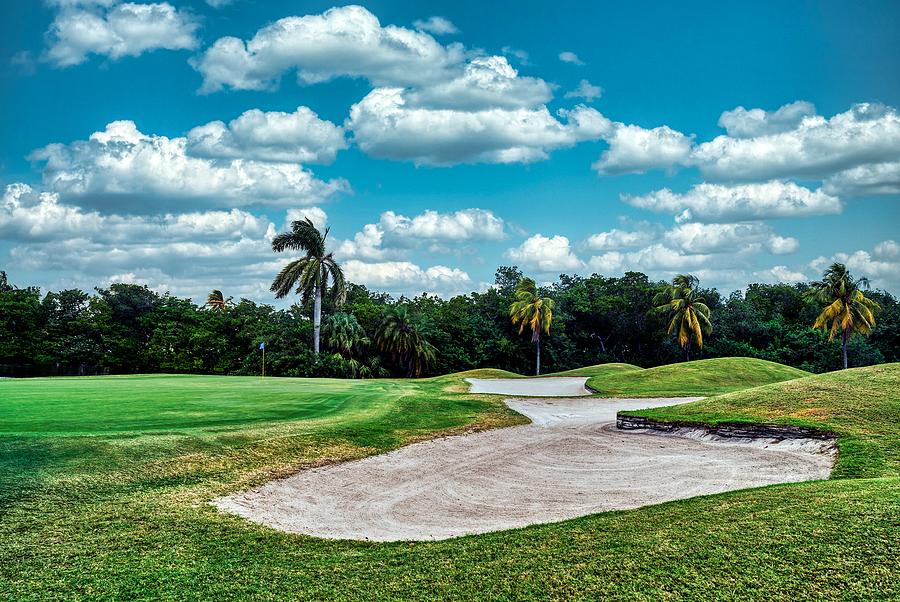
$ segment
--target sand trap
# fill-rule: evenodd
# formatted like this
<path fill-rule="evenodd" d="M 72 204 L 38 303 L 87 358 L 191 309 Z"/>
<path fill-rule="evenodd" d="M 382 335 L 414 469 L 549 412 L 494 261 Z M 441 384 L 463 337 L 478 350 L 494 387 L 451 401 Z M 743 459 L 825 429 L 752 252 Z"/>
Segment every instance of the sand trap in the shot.
<path fill-rule="evenodd" d="M 538 397 L 568 397 L 590 395 L 590 391 L 585 388 L 587 377 L 543 377 L 539 378 L 499 379 L 487 379 L 467 378 L 466 381 L 470 383 L 470 392 L 475 393 Z"/>
<path fill-rule="evenodd" d="M 682 403 L 691 399 L 574 399 L 540 400 L 511 399 L 506 404 L 533 419 L 533 424 L 423 442 L 365 459 L 308 470 L 213 502 L 222 509 L 280 530 L 328 538 L 387 541 L 441 539 L 561 520 L 609 510 L 626 509 L 694 496 L 777 483 L 828 478 L 834 458 L 833 445 L 823 441 L 757 442 L 752 444 L 615 429 L 616 411 Z"/>

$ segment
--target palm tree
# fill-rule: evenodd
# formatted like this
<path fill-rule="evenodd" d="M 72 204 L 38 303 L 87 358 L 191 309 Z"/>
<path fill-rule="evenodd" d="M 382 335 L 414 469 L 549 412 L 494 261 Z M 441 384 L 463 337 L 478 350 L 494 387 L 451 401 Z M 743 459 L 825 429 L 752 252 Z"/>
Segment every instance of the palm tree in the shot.
<path fill-rule="evenodd" d="M 420 318 L 410 312 L 406 304 L 387 308 L 383 313 L 375 335 L 376 344 L 379 350 L 391 354 L 407 371 L 407 377 L 419 376 L 424 368 L 436 359 L 436 349 L 425 337 L 425 327 Z"/>
<path fill-rule="evenodd" d="M 807 293 L 807 297 L 817 302 L 827 304 L 815 320 L 812 328 L 829 330 L 829 341 L 833 340 L 837 333 L 841 332 L 841 344 L 843 365 L 844 369 L 848 368 L 847 346 L 849 341 L 855 334 L 868 335 L 875 326 L 875 313 L 880 310 L 880 305 L 863 294 L 861 288 L 869 289 L 869 281 L 865 276 L 854 281 L 845 264 L 833 263 L 825 272 L 821 281 L 813 282 L 810 289 Z"/>
<path fill-rule="evenodd" d="M 519 282 L 514 293 L 514 300 L 509 307 L 509 314 L 513 324 L 519 326 L 519 335 L 523 332 L 526 326 L 531 329 L 532 335 L 531 339 L 536 347 L 536 375 L 540 375 L 541 345 L 540 338 L 542 329 L 546 334 L 549 334 L 555 306 L 554 300 L 548 297 L 540 297 L 534 280 L 530 278 L 522 278 Z"/>
<path fill-rule="evenodd" d="M 703 345 L 703 334 L 711 334 L 712 326 L 710 319 L 710 310 L 698 291 L 699 280 L 694 275 L 677 275 L 666 289 L 654 296 L 653 303 L 657 305 L 654 311 L 669 314 L 670 320 L 667 331 L 668 335 L 675 335 L 679 345 L 684 349 L 686 360 L 690 360 L 691 341 L 695 342 L 700 350 Z"/>
<path fill-rule="evenodd" d="M 346 286 L 343 271 L 333 257 L 333 253 L 326 253 L 326 240 L 330 229 L 326 228 L 324 234 L 315 227 L 310 219 L 292 221 L 290 232 L 278 234 L 272 241 L 273 251 L 278 252 L 288 250 L 305 252 L 305 256 L 290 262 L 281 270 L 271 285 L 271 289 L 279 299 L 286 297 L 296 286 L 296 293 L 301 294 L 304 304 L 312 297 L 314 301 L 314 353 L 318 355 L 320 346 L 321 308 L 323 294 L 330 291 L 336 305 L 341 305 L 346 297 Z"/>
<path fill-rule="evenodd" d="M 217 311 L 225 311 L 228 307 L 233 305 L 233 297 L 224 298 L 223 293 L 217 289 L 213 289 L 208 296 L 207 301 L 204 305 L 204 307 L 208 307 L 212 310 Z"/>

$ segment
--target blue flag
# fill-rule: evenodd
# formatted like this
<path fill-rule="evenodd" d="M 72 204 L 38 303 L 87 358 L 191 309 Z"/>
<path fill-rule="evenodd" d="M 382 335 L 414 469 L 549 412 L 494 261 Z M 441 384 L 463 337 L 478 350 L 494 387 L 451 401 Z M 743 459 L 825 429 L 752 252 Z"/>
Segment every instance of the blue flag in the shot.
<path fill-rule="evenodd" d="M 264 350 L 265 348 L 265 342 L 261 342 L 259 348 L 259 349 Z"/>

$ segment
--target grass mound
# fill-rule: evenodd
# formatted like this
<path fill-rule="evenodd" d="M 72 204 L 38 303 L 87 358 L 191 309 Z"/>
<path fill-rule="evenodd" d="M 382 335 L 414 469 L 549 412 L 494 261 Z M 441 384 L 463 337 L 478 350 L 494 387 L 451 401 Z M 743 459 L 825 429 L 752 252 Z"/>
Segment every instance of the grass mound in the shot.
<path fill-rule="evenodd" d="M 714 397 L 688 404 L 657 409 L 623 412 L 663 421 L 710 425 L 739 422 L 786 424 L 830 430 L 839 434 L 839 458 L 833 477 L 900 477 L 900 362 L 840 371 L 772 384 Z"/>
<path fill-rule="evenodd" d="M 591 377 L 586 384 L 603 396 L 656 397 L 699 396 L 713 395 L 737 391 L 768 384 L 809 376 L 808 372 L 773 362 L 752 358 L 731 357 L 700 360 L 656 367 L 638 371 L 624 371 Z"/>
<path fill-rule="evenodd" d="M 582 377 L 606 377 L 623 373 L 643 370 L 638 366 L 625 363 L 608 363 L 606 364 L 601 364 L 547 374 L 541 376 L 548 376 L 561 377 L 565 376 Z"/>

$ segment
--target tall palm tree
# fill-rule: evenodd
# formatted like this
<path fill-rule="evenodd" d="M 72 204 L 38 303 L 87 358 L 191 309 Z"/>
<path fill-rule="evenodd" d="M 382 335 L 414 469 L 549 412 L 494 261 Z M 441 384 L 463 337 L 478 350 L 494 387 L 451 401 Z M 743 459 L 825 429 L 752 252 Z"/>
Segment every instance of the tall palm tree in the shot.
<path fill-rule="evenodd" d="M 519 335 L 527 327 L 531 329 L 532 335 L 531 339 L 536 347 L 536 375 L 540 375 L 541 351 L 541 330 L 549 334 L 555 306 L 554 300 L 548 297 L 540 297 L 534 280 L 530 278 L 522 278 L 519 282 L 514 293 L 514 300 L 509 307 L 509 314 L 513 324 L 519 326 Z"/>
<path fill-rule="evenodd" d="M 346 285 L 343 271 L 330 252 L 326 252 L 326 240 L 330 229 L 326 228 L 323 234 L 315 227 L 310 218 L 291 222 L 291 231 L 279 234 L 272 240 L 273 251 L 280 252 L 287 250 L 304 252 L 305 256 L 290 262 L 278 274 L 271 285 L 271 289 L 279 299 L 287 296 L 296 286 L 296 293 L 301 294 L 304 304 L 312 297 L 314 301 L 313 321 L 314 325 L 314 353 L 318 355 L 320 347 L 321 309 L 323 294 L 330 292 L 336 305 L 341 305 L 346 297 Z"/>
<path fill-rule="evenodd" d="M 375 341 L 379 350 L 391 354 L 407 371 L 407 377 L 419 376 L 427 366 L 435 360 L 437 350 L 425 337 L 425 328 L 418 316 L 411 313 L 405 304 L 387 308 L 383 313 L 375 335 Z"/>
<path fill-rule="evenodd" d="M 225 311 L 228 307 L 233 305 L 233 297 L 224 298 L 222 291 L 215 289 L 209 293 L 206 304 L 205 302 L 204 306 L 216 311 Z"/>
<path fill-rule="evenodd" d="M 869 280 L 864 277 L 854 280 L 846 266 L 840 263 L 833 263 L 824 273 L 822 281 L 813 282 L 810 289 L 807 293 L 807 297 L 817 302 L 827 304 L 815 320 L 812 328 L 829 330 L 829 342 L 840 332 L 843 365 L 844 369 L 848 368 L 847 345 L 855 334 L 868 335 L 875 326 L 875 313 L 880 310 L 880 305 L 863 294 L 862 288 L 869 289 Z"/>
<path fill-rule="evenodd" d="M 684 349 L 686 360 L 690 360 L 690 351 L 693 340 L 701 350 L 703 345 L 703 335 L 711 333 L 710 309 L 706 304 L 704 298 L 700 296 L 698 290 L 699 280 L 694 275 L 677 275 L 666 289 L 656 295 L 653 300 L 656 312 L 669 314 L 670 320 L 667 331 L 667 335 L 675 335 L 679 345 Z"/>

